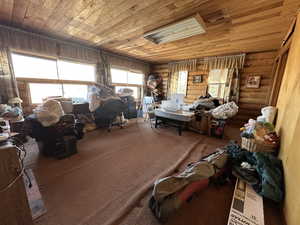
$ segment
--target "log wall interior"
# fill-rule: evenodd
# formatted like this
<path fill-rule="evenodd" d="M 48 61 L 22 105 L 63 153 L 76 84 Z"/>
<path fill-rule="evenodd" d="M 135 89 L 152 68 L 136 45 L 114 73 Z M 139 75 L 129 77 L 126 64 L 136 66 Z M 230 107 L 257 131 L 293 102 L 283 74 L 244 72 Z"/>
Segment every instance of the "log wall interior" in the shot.
<path fill-rule="evenodd" d="M 270 89 L 272 84 L 272 72 L 273 64 L 276 55 L 276 51 L 268 51 L 266 52 L 254 53 L 250 53 L 246 55 L 246 59 L 244 69 L 240 72 L 241 78 L 240 86 L 239 113 L 235 118 L 235 119 L 242 122 L 247 121 L 251 117 L 257 117 L 260 113 L 260 109 L 268 104 L 269 94 Z M 191 103 L 196 100 L 200 96 L 206 94 L 207 85 L 208 71 L 204 71 L 202 63 L 198 63 L 197 67 L 197 71 L 193 72 L 189 72 L 188 79 L 187 95 L 185 99 L 186 103 Z M 168 81 L 168 74 L 169 72 L 167 64 L 157 64 L 151 66 L 151 73 L 156 73 L 161 75 L 163 79 L 163 90 L 166 97 Z M 249 75 L 257 75 L 261 76 L 261 80 L 260 87 L 256 89 L 252 88 L 246 88 L 246 80 Z M 203 75 L 203 83 L 193 83 L 193 77 L 197 75 Z"/>

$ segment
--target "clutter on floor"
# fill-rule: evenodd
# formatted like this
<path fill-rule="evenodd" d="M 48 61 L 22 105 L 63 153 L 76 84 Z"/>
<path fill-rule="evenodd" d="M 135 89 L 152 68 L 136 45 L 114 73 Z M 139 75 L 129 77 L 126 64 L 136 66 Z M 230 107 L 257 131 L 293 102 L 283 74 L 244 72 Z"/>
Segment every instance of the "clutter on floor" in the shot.
<path fill-rule="evenodd" d="M 221 183 L 230 179 L 234 176 L 245 183 L 244 188 L 249 193 L 253 192 L 252 188 L 256 193 L 252 195 L 252 200 L 247 200 L 248 203 L 254 199 L 258 201 L 258 205 L 262 204 L 259 195 L 276 202 L 281 202 L 284 196 L 283 185 L 283 170 L 281 161 L 270 153 L 258 152 L 251 152 L 241 148 L 237 143 L 231 142 L 228 145 L 220 149 L 216 149 L 215 153 L 196 162 L 191 164 L 182 172 L 176 175 L 160 179 L 155 182 L 153 191 L 149 203 L 149 207 L 156 218 L 160 221 L 165 222 L 178 210 L 184 202 L 188 201 L 191 196 L 196 192 L 208 186 L 212 179 L 207 179 L 213 177 L 216 179 L 222 178 Z M 253 213 L 257 216 L 257 222 L 250 217 L 246 224 L 263 224 L 262 205 L 259 210 L 250 212 L 237 207 L 250 207 L 246 210 L 252 210 L 250 205 L 245 205 L 245 201 L 233 200 L 233 207 L 238 209 L 246 215 Z M 230 221 L 236 221 L 240 218 L 231 213 L 230 217 Z M 246 197 L 242 196 L 246 202 Z M 239 225 L 244 223 L 235 223 Z M 223 176 L 221 176 L 223 171 Z"/>
<path fill-rule="evenodd" d="M 59 110 L 59 114 L 49 113 L 50 114 L 44 113 L 43 116 L 44 117 L 38 117 L 36 113 L 31 115 L 26 118 L 25 123 L 26 132 L 30 137 L 35 138 L 38 143 L 41 152 L 46 156 L 51 156 L 60 159 L 70 156 L 77 153 L 77 140 L 81 139 L 84 135 L 83 130 L 84 125 L 76 120 L 72 114 L 64 115 L 60 117 L 58 122 L 54 123 L 58 117 L 57 115 L 61 115 L 62 114 Z M 45 126 L 41 123 L 41 118 L 44 123 L 49 126 Z M 46 115 L 50 115 L 48 121 Z"/>
<path fill-rule="evenodd" d="M 95 86 L 89 90 L 89 97 L 90 111 L 92 112 L 95 119 L 95 123 L 97 127 L 105 127 L 110 131 L 112 126 L 116 125 L 122 128 L 128 123 L 127 119 L 136 118 L 137 116 L 137 112 L 135 100 L 132 96 L 133 93 L 131 89 L 126 88 L 120 89 L 118 95 L 115 95 L 112 90 L 106 87 Z"/>
<path fill-rule="evenodd" d="M 242 147 L 247 150 L 253 152 L 272 152 L 276 153 L 277 152 L 279 147 L 280 139 L 277 134 L 276 135 L 275 129 L 273 124 L 269 122 L 261 122 L 251 119 L 249 119 L 248 123 L 244 125 L 245 126 L 241 128 Z"/>
<path fill-rule="evenodd" d="M 188 166 L 185 171 L 177 175 L 163 178 L 155 182 L 151 199 L 149 201 L 149 206 L 151 210 L 157 219 L 162 222 L 166 222 L 173 213 L 180 208 L 182 204 L 190 198 L 195 192 L 200 190 L 208 186 L 210 178 L 220 176 L 227 161 L 227 155 L 225 151 L 220 151 L 202 159 L 198 162 L 193 163 Z"/>
<path fill-rule="evenodd" d="M 158 121 L 173 124 L 179 129 L 179 133 L 181 134 L 181 130 L 185 129 L 189 129 L 197 132 L 203 134 L 207 134 L 215 137 L 222 138 L 224 134 L 224 131 L 227 119 L 231 118 L 237 114 L 238 110 L 238 106 L 233 102 L 226 103 L 221 105 L 218 99 L 213 98 L 209 95 L 201 97 L 192 104 L 188 105 L 184 104 L 184 94 L 173 94 L 170 100 L 166 100 L 162 101 L 160 106 L 153 111 L 156 117 L 156 125 Z"/>

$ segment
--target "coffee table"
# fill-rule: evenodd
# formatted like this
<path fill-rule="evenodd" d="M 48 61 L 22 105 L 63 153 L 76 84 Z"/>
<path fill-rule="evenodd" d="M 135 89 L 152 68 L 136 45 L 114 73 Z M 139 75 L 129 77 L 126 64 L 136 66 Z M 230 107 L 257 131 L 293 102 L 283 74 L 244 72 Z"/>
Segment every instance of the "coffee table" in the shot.
<path fill-rule="evenodd" d="M 192 119 L 194 116 L 194 112 L 185 111 L 181 110 L 175 111 L 170 111 L 162 108 L 158 108 L 157 110 L 156 108 L 154 112 L 155 116 L 155 129 L 160 123 L 164 123 L 177 128 L 179 136 L 181 136 L 182 132 L 182 131 Z"/>

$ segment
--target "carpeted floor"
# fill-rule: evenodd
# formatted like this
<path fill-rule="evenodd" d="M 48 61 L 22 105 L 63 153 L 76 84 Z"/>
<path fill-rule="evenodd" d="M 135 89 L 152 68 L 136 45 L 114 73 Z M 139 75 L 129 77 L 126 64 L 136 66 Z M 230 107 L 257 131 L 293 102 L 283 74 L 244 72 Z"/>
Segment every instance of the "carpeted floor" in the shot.
<path fill-rule="evenodd" d="M 84 139 L 80 141 L 78 146 L 79 154 L 73 156 L 67 159 L 59 160 L 44 158 L 37 158 L 37 162 L 33 166 L 47 210 L 47 214 L 36 221 L 37 224 L 50 225 L 67 225 L 104 224 L 112 218 L 123 206 L 127 204 L 130 198 L 147 183 L 152 182 L 156 177 L 183 157 L 191 147 L 201 140 L 203 136 L 190 132 L 183 132 L 182 137 L 178 136 L 176 130 L 171 128 L 167 129 L 152 130 L 147 123 L 141 122 L 134 122 L 124 129 L 115 129 L 110 133 L 103 131 L 95 131 L 87 135 Z"/>
<path fill-rule="evenodd" d="M 47 213 L 34 222 L 38 225 L 99 225 L 110 224 L 133 225 L 159 225 L 146 205 L 151 191 L 145 191 L 160 174 L 174 171 L 176 163 L 182 169 L 190 162 L 195 161 L 212 152 L 218 147 L 225 145 L 229 139 L 238 139 L 239 129 L 228 128 L 224 140 L 216 139 L 190 132 L 183 132 L 183 136 L 178 136 L 176 130 L 172 128 L 151 129 L 149 125 L 141 120 L 137 122 L 133 121 L 125 130 L 116 128 L 110 133 L 101 130 L 89 133 L 78 144 L 79 154 L 63 160 L 50 159 L 38 156 L 34 150 L 28 160 L 35 173 L 47 209 Z M 220 189 L 212 187 L 200 193 L 198 197 L 185 207 L 167 223 L 174 225 L 193 224 L 202 225 L 222 225 L 226 224 L 232 196 L 233 185 L 228 185 Z M 268 221 L 277 221 L 275 209 L 269 213 L 273 219 Z M 114 218 L 118 218 L 124 212 L 128 213 L 115 223 Z M 281 223 L 266 223 L 267 224 L 278 225 Z M 184 156 L 189 156 L 183 161 Z M 145 193 L 141 197 L 139 193 Z M 190 150 L 191 154 L 187 155 Z"/>

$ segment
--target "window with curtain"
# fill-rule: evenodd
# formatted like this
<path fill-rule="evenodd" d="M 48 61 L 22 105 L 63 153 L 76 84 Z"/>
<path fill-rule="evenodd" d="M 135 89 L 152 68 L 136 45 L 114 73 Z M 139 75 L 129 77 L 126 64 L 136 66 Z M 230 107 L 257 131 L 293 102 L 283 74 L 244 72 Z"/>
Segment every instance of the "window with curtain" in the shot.
<path fill-rule="evenodd" d="M 187 83 L 188 75 L 188 71 L 179 71 L 178 74 L 178 79 L 177 92 L 178 94 L 182 94 L 186 95 L 187 89 Z"/>
<path fill-rule="evenodd" d="M 96 64 L 88 64 L 71 61 L 27 55 L 16 53 L 11 54 L 13 68 L 16 78 L 21 80 L 25 78 L 29 84 L 29 88 L 31 99 L 31 103 L 35 104 L 37 103 L 41 103 L 44 98 L 51 96 L 61 96 L 71 98 L 76 102 L 87 101 L 88 84 L 89 82 L 94 83 L 96 80 Z M 70 81 L 76 81 L 76 84 L 71 84 Z"/>
<path fill-rule="evenodd" d="M 180 70 L 182 71 L 174 72 L 171 74 L 169 91 L 168 94 L 170 98 L 173 94 L 182 94 L 186 95 L 187 89 L 187 83 L 188 75 L 188 71 Z"/>
<path fill-rule="evenodd" d="M 210 70 L 208 78 L 208 93 L 213 97 L 221 99 L 225 99 L 224 98 L 226 94 L 226 85 L 228 74 L 228 69 L 214 69 Z"/>
<path fill-rule="evenodd" d="M 128 88 L 132 90 L 133 90 L 133 97 L 137 99 L 140 99 L 143 86 L 144 82 L 144 74 L 127 70 L 116 68 L 111 68 L 111 75 L 112 85 L 116 87 L 115 88 L 116 94 L 120 89 L 124 88 Z"/>

